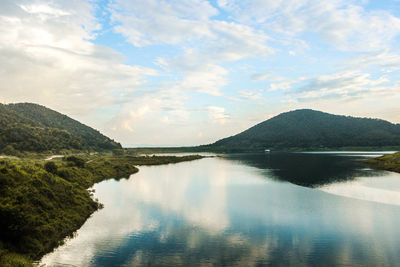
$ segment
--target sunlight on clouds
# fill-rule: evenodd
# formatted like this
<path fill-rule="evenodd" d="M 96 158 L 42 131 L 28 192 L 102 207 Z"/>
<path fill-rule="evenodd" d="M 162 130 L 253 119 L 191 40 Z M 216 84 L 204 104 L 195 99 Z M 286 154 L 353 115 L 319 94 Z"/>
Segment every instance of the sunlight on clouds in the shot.
<path fill-rule="evenodd" d="M 128 120 L 124 120 L 122 123 L 121 128 L 124 130 L 126 130 L 132 133 L 134 133 L 135 132 L 130 125 L 130 121 Z"/>
<path fill-rule="evenodd" d="M 35 14 L 40 13 L 38 14 L 43 14 L 53 16 L 62 16 L 69 15 L 71 14 L 67 12 L 59 9 L 54 8 L 44 4 L 39 4 L 37 5 L 33 4 L 31 5 L 20 5 L 20 7 L 24 10 L 29 13 Z"/>
<path fill-rule="evenodd" d="M 1 79 L 8 81 L 0 86 L 3 98 L 13 101 L 20 101 L 37 102 L 67 113 L 71 115 L 80 115 L 95 111 L 98 107 L 114 105 L 116 100 L 113 94 L 116 90 L 130 91 L 134 90 L 141 85 L 143 77 L 147 75 L 153 75 L 157 73 L 152 69 L 121 64 L 125 57 L 110 48 L 96 45 L 89 41 L 92 37 L 91 31 L 99 27 L 94 16 L 93 6 L 83 1 L 73 1 L 66 3 L 59 1 L 55 1 L 50 4 L 45 1 L 39 1 L 34 5 L 21 5 L 25 8 L 19 8 L 18 3 L 6 3 L 13 6 L 14 13 L 2 14 L 0 21 L 0 54 L 3 70 L 0 74 Z M 41 16 L 49 13 L 53 14 L 48 16 Z"/>
<path fill-rule="evenodd" d="M 161 120 L 162 123 L 169 124 L 172 122 L 168 117 L 169 116 L 164 116 Z"/>
<path fill-rule="evenodd" d="M 400 87 L 397 76 L 400 69 L 400 53 L 398 44 L 400 36 L 400 17 L 383 4 L 374 6 L 374 1 L 351 1 L 283 0 L 250 1 L 162 0 L 64 1 L 58 0 L 16 1 L 6 0 L 0 2 L 0 55 L 1 69 L 0 102 L 36 102 L 65 113 L 100 130 L 125 144 L 151 144 L 186 145 L 208 143 L 233 134 L 262 120 L 269 114 L 276 114 L 297 108 L 314 108 L 337 113 L 337 105 L 341 106 L 340 111 L 351 115 L 366 115 L 399 122 Z M 199 131 L 203 133 L 196 141 L 191 140 Z"/>
<path fill-rule="evenodd" d="M 152 145 L 155 142 L 167 142 L 170 146 L 175 142 L 182 141 L 183 139 L 179 132 L 183 131 L 186 133 L 186 128 L 180 128 L 187 124 L 190 114 L 183 102 L 187 97 L 175 88 L 165 89 L 166 90 L 152 91 L 142 93 L 140 97 L 127 99 L 121 106 L 118 112 L 107 125 L 105 132 L 109 131 L 120 140 L 123 144 L 132 144 L 130 140 L 136 140 L 140 144 Z M 134 133 L 127 131 L 125 125 L 128 125 L 135 130 Z M 115 129 L 113 132 L 111 129 Z"/>
<path fill-rule="evenodd" d="M 183 79 L 177 86 L 183 90 L 193 90 L 199 92 L 207 93 L 208 94 L 217 96 L 221 95 L 220 88 L 228 84 L 228 80 L 224 77 L 228 72 L 223 68 L 217 65 L 209 64 L 210 65 L 205 65 L 201 68 L 196 70 L 187 72 L 187 73 Z"/>
<path fill-rule="evenodd" d="M 230 118 L 229 114 L 226 113 L 224 108 L 222 107 L 212 106 L 207 107 L 209 117 L 213 123 L 225 124 Z"/>

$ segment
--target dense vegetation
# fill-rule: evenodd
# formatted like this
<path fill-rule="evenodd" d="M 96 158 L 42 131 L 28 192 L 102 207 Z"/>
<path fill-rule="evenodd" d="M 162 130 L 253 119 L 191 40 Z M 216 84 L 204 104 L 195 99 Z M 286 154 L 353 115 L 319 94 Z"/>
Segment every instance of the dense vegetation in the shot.
<path fill-rule="evenodd" d="M 361 118 L 334 115 L 318 111 L 310 110 L 297 110 L 281 114 L 275 117 L 256 125 L 245 131 L 236 135 L 218 141 L 211 145 L 203 146 L 204 150 L 225 151 L 231 152 L 242 151 L 249 151 L 269 149 L 334 149 L 347 147 L 348 148 L 375 148 L 400 147 L 400 125 L 377 119 Z"/>
<path fill-rule="evenodd" d="M 20 153 L 25 151 L 32 152 L 42 152 L 47 151 L 58 152 L 64 150 L 89 150 L 96 151 L 116 149 L 120 149 L 121 145 L 105 136 L 99 132 L 64 115 L 40 105 L 28 103 L 22 103 L 18 104 L 10 104 L 6 105 L 0 104 L 0 153 L 12 155 L 20 155 Z"/>
<path fill-rule="evenodd" d="M 168 156 L 170 157 L 146 156 L 137 157 L 131 156 L 99 155 L 74 155 L 49 161 L 29 159 L 7 158 L 0 158 L 0 266 L 29 266 L 32 259 L 38 259 L 45 253 L 49 252 L 67 236 L 72 235 L 101 204 L 92 198 L 92 192 L 87 189 L 95 183 L 108 178 L 117 178 L 128 177 L 139 170 L 133 165 L 150 165 L 172 163 L 202 158 L 196 155 L 180 157 Z"/>
<path fill-rule="evenodd" d="M 386 155 L 368 160 L 367 163 L 368 163 L 375 168 L 381 169 L 398 172 L 400 173 L 400 152 L 397 152 L 397 153 Z"/>

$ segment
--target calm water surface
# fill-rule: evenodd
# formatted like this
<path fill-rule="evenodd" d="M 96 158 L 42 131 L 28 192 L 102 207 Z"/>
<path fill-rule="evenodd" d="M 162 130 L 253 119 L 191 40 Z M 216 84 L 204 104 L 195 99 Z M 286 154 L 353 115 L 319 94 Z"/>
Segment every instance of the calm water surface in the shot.
<path fill-rule="evenodd" d="M 376 155 L 339 153 L 322 154 L 316 153 L 273 153 L 269 154 L 238 154 L 162 166 L 140 167 L 140 171 L 129 178 L 118 181 L 110 180 L 95 185 L 96 195 L 105 208 L 97 212 L 85 223 L 74 238 L 43 258 L 41 263 L 50 266 L 132 266 L 153 265 L 194 266 L 201 265 L 256 266 L 268 265 L 275 266 L 299 265 L 310 266 L 394 266 L 400 263 L 400 174 L 369 169 L 362 161 Z"/>

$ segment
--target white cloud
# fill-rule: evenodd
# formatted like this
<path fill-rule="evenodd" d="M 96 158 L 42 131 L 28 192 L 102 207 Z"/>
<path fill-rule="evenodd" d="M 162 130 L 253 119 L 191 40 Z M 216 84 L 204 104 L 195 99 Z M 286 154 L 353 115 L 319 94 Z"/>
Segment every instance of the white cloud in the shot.
<path fill-rule="evenodd" d="M 198 0 L 190 1 L 186 0 L 182 1 L 176 0 L 171 1 L 141 0 L 130 1 L 124 0 L 118 0 L 111 5 L 112 15 L 112 20 L 118 23 L 115 30 L 127 37 L 128 41 L 137 46 L 141 46 L 159 43 L 175 44 L 188 41 L 206 36 L 212 35 L 207 24 L 207 20 L 212 16 L 217 14 L 217 10 L 211 6 L 208 1 Z"/>
<path fill-rule="evenodd" d="M 384 50 L 386 51 L 375 53 L 368 53 L 357 56 L 347 62 L 346 65 L 347 68 L 356 69 L 364 69 L 371 66 L 380 66 L 384 72 L 389 72 L 394 71 L 400 69 L 400 55 L 389 51 L 390 50 Z"/>
<path fill-rule="evenodd" d="M 314 101 L 318 99 L 324 99 L 337 98 L 345 100 L 351 100 L 368 97 L 369 98 L 379 96 L 390 96 L 397 86 L 387 84 L 391 82 L 385 77 L 380 77 L 376 79 L 371 78 L 371 75 L 367 73 L 353 72 L 344 72 L 330 75 L 325 75 L 306 80 L 300 84 L 298 84 L 294 90 L 289 94 L 293 94 L 296 98 L 302 101 Z"/>
<path fill-rule="evenodd" d="M 160 58 L 156 61 L 162 68 L 179 72 L 183 75 L 182 79 L 177 83 L 177 87 L 184 91 L 197 91 L 217 96 L 222 95 L 220 89 L 229 83 L 226 77 L 229 71 L 220 65 L 226 62 L 237 61 L 248 57 L 265 56 L 274 51 L 265 44 L 268 38 L 265 34 L 248 26 L 212 19 L 212 16 L 217 14 L 217 10 L 205 1 L 127 1 L 119 0 L 112 8 L 112 18 L 118 25 L 114 28 L 117 32 L 122 33 L 134 46 L 141 46 L 159 44 L 174 44 L 181 45 L 183 53 L 170 59 Z M 184 45 L 191 41 L 189 48 Z"/>
<path fill-rule="evenodd" d="M 212 22 L 210 27 L 213 31 L 215 36 L 205 41 L 202 47 L 197 49 L 187 49 L 184 54 L 178 56 L 170 60 L 168 64 L 169 67 L 184 74 L 184 78 L 179 86 L 184 90 L 189 89 L 214 95 L 221 95 L 220 89 L 230 83 L 226 77 L 229 73 L 227 69 L 221 66 L 223 63 L 235 61 L 250 57 L 265 56 L 273 52 L 265 43 L 268 37 L 261 33 L 256 32 L 252 28 L 232 23 L 220 22 Z"/>
<path fill-rule="evenodd" d="M 161 138 L 165 145 L 171 145 L 175 143 L 182 142 L 182 133 L 186 131 L 185 126 L 188 122 L 190 115 L 190 111 L 185 107 L 184 102 L 187 95 L 173 88 L 154 91 L 145 91 L 140 94 L 135 94 L 135 97 L 130 98 L 122 104 L 118 112 L 107 125 L 108 131 L 120 141 L 124 144 L 129 145 L 149 145 L 159 143 Z M 135 131 L 129 131 L 129 128 Z"/>
<path fill-rule="evenodd" d="M 305 79 L 304 77 L 296 78 L 297 79 L 283 77 L 273 72 L 268 72 L 264 73 L 256 73 L 252 75 L 250 77 L 252 81 L 265 81 L 269 83 L 269 87 L 267 87 L 267 90 L 271 91 L 280 90 L 286 90 L 291 89 L 293 84 L 297 83 Z"/>
<path fill-rule="evenodd" d="M 374 80 L 370 79 L 370 74 L 366 73 L 349 72 L 340 73 L 331 75 L 326 75 L 320 76 L 316 78 L 305 81 L 306 84 L 297 89 L 298 92 L 312 91 L 319 90 L 333 90 L 349 88 L 359 88 L 365 86 L 373 86 L 381 84 L 388 81 L 388 80 L 383 77 L 379 78 L 380 79 Z"/>
<path fill-rule="evenodd" d="M 256 81 L 261 81 L 265 80 L 273 75 L 272 73 L 268 72 L 266 73 L 256 73 L 252 75 L 251 76 L 251 80 Z"/>
<path fill-rule="evenodd" d="M 200 65 L 197 70 L 186 72 L 183 79 L 178 86 L 182 91 L 189 90 L 205 93 L 212 95 L 217 96 L 221 95 L 220 88 L 228 84 L 228 80 L 224 77 L 228 74 L 228 71 L 222 67 L 214 64 L 210 64 L 202 66 Z"/>
<path fill-rule="evenodd" d="M 276 90 L 286 90 L 292 88 L 292 84 L 296 82 L 295 80 L 284 80 L 282 81 L 276 82 L 272 82 L 267 90 L 273 91 Z"/>
<path fill-rule="evenodd" d="M 46 16 L 54 17 L 52 16 L 58 17 L 68 15 L 70 15 L 71 14 L 67 12 L 50 6 L 45 4 L 33 4 L 27 5 L 23 4 L 19 6 L 25 11 L 29 13 L 36 14 L 40 14 L 44 16 L 43 19 L 46 19 Z"/>
<path fill-rule="evenodd" d="M 212 21 L 211 27 L 216 35 L 216 37 L 211 44 L 213 48 L 213 53 L 208 56 L 210 57 L 218 59 L 222 61 L 233 61 L 242 59 L 246 57 L 261 57 L 266 56 L 275 52 L 272 48 L 266 45 L 269 38 L 266 34 L 251 27 L 231 22 L 230 23 L 221 21 Z"/>
<path fill-rule="evenodd" d="M 354 1 L 345 1 L 337 0 L 331 1 L 305 0 L 297 1 L 299 0 L 280 1 L 272 0 L 260 1 L 237 1 L 218 1 L 220 7 L 232 13 L 237 21 L 251 25 L 262 25 L 267 32 L 273 32 L 289 36 L 298 36 L 305 32 L 313 32 L 318 34 L 322 39 L 340 49 L 345 50 L 372 51 L 389 47 L 394 38 L 400 34 L 400 19 L 394 15 L 387 11 L 379 10 L 370 11 L 365 9 L 362 5 Z"/>
<path fill-rule="evenodd" d="M 28 0 L 0 1 L 0 80 L 0 102 L 36 102 L 70 115 L 103 131 L 125 144 L 193 144 L 193 137 L 202 132 L 197 141 L 203 143 L 237 132 L 250 124 L 249 114 L 260 119 L 267 108 L 286 112 L 288 106 L 277 107 L 283 100 L 292 105 L 303 103 L 320 107 L 342 100 L 378 99 L 398 99 L 399 85 L 395 77 L 400 65 L 400 57 L 392 42 L 398 41 L 399 19 L 389 10 L 365 9 L 360 1 L 340 1 L 292 0 L 218 1 L 219 9 L 206 0 L 150 0 L 144 1 L 112 0 L 105 8 L 96 1 Z M 107 39 L 116 49 L 129 47 L 130 52 L 125 55 L 111 48 L 95 44 Z M 325 56 L 319 57 L 326 47 L 321 45 L 321 39 L 333 45 Z M 396 118 L 397 104 L 391 100 L 389 116 Z M 131 62 L 145 62 L 146 66 L 154 66 L 158 70 L 131 64 Z M 257 91 L 247 84 L 249 78 L 257 83 Z M 244 100 L 232 109 L 231 100 Z M 110 16 L 111 25 L 99 25 Z M 125 38 L 126 43 L 117 38 L 120 33 Z M 309 64 L 313 57 L 319 59 Z M 142 52 L 147 55 L 135 57 Z M 222 123 L 225 127 L 214 127 Z M 105 18 L 95 16 L 101 13 Z"/>
<path fill-rule="evenodd" d="M 229 113 L 228 115 L 225 111 L 225 108 L 216 106 L 208 106 L 207 109 L 211 122 L 214 123 L 225 124 L 230 118 Z"/>
<path fill-rule="evenodd" d="M 94 7 L 91 2 L 79 1 L 37 1 L 33 3 L 26 1 L 7 1 L 0 4 L 9 12 L 0 14 L 0 59 L 2 67 L 0 78 L 3 82 L 0 86 L 1 100 L 5 102 L 18 102 L 23 101 L 40 103 L 71 115 L 81 116 L 98 109 L 116 105 L 120 100 L 125 101 L 124 96 L 142 86 L 145 76 L 157 74 L 153 69 L 123 64 L 124 58 L 121 54 L 109 48 L 93 44 L 90 40 L 94 36 L 93 31 L 100 28 L 94 15 Z"/>
<path fill-rule="evenodd" d="M 341 49 L 346 50 L 352 50 L 371 51 L 378 50 L 382 48 L 386 48 L 395 37 L 400 34 L 400 19 L 387 12 L 367 12 L 362 7 L 356 6 L 349 6 L 344 9 L 337 9 L 332 13 L 325 12 L 320 16 L 324 15 L 324 20 L 322 20 L 317 29 L 328 42 L 331 42 Z"/>
<path fill-rule="evenodd" d="M 261 93 L 256 91 L 256 92 L 252 90 L 241 90 L 237 92 L 242 99 L 248 99 L 257 100 L 262 98 L 262 97 Z"/>

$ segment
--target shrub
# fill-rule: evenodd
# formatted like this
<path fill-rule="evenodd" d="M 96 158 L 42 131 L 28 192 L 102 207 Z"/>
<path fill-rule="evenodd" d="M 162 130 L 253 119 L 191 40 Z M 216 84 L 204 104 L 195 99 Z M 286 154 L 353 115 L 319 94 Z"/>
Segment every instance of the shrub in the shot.
<path fill-rule="evenodd" d="M 76 167 L 83 168 L 85 165 L 85 163 L 84 159 L 74 156 L 70 156 L 65 159 L 69 162 L 72 162 Z"/>
<path fill-rule="evenodd" d="M 57 174 L 57 166 L 54 162 L 50 161 L 49 161 L 45 163 L 44 167 L 46 171 L 50 173 Z"/>

